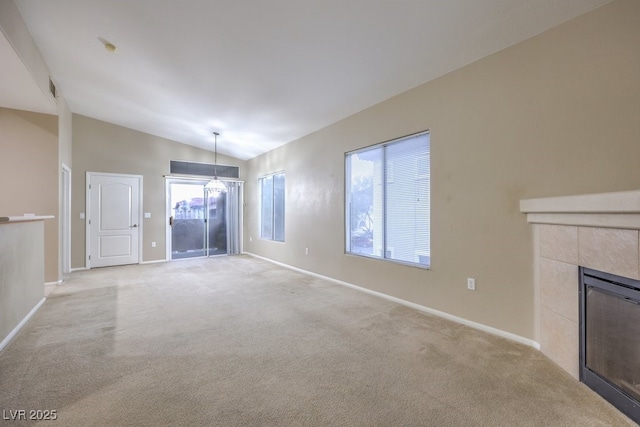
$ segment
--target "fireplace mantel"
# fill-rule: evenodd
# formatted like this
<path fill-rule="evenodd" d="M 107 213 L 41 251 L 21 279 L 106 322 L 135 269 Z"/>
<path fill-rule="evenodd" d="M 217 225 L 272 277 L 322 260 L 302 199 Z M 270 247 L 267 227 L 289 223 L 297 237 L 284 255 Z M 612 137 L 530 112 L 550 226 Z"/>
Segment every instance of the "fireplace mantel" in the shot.
<path fill-rule="evenodd" d="M 617 192 L 528 199 L 520 201 L 520 210 L 527 215 L 527 221 L 533 225 L 534 235 L 534 282 L 535 336 L 542 352 L 577 379 L 579 375 L 579 322 L 578 309 L 579 267 L 584 267 L 638 280 L 640 279 L 640 191 Z"/>
<path fill-rule="evenodd" d="M 527 222 L 535 224 L 545 224 L 568 225 L 590 227 L 615 228 L 640 230 L 640 191 L 616 192 L 541 198 L 520 200 L 520 211 L 527 214 Z"/>

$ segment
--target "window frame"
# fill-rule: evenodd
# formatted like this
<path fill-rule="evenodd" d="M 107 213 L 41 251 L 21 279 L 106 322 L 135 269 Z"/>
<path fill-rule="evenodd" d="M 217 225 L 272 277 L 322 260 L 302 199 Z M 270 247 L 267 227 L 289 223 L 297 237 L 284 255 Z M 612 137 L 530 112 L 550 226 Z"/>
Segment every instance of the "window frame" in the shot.
<path fill-rule="evenodd" d="M 278 171 L 258 177 L 258 189 L 259 211 L 259 217 L 258 221 L 259 231 L 258 235 L 260 239 L 270 241 L 284 243 L 285 241 L 285 230 L 286 230 L 284 217 L 286 208 L 286 178 L 285 171 Z M 272 179 L 271 197 L 271 235 L 266 237 L 263 233 L 263 202 L 264 180 L 270 178 Z M 282 240 L 276 238 L 276 198 L 275 177 L 277 176 L 282 176 L 284 187 L 283 185 L 282 204 L 282 213 L 283 217 L 282 222 Z"/>
<path fill-rule="evenodd" d="M 363 257 L 427 270 L 431 270 L 431 209 L 430 205 L 431 195 L 431 130 L 426 130 L 407 135 L 346 152 L 344 159 L 345 168 L 344 185 L 345 202 L 344 211 L 345 215 L 344 228 L 344 251 L 346 255 Z M 428 243 L 429 263 L 425 264 L 390 258 L 388 254 L 387 218 L 387 197 L 388 185 L 394 181 L 395 175 L 399 172 L 392 166 L 392 172 L 388 172 L 386 147 L 428 134 L 429 140 L 427 154 L 420 154 L 418 158 L 426 158 L 428 162 L 428 173 L 418 174 L 417 178 L 427 180 L 427 192 L 429 200 L 428 211 Z M 381 162 L 383 166 L 381 180 L 383 184 L 381 189 L 382 211 L 382 254 L 378 255 L 351 251 L 351 240 L 352 235 L 351 224 L 351 164 L 350 159 L 352 155 L 378 149 L 382 149 Z"/>

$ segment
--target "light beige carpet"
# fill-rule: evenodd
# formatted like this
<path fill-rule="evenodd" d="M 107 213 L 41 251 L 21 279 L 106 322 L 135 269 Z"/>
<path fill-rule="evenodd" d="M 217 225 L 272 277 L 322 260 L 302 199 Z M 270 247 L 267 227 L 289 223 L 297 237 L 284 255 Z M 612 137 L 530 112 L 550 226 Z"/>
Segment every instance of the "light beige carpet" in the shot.
<path fill-rule="evenodd" d="M 50 295 L 47 301 L 12 343 L 0 355 L 0 410 L 56 410 L 58 419 L 41 425 L 82 426 L 101 425 L 336 426 L 591 426 L 634 425 L 630 421 L 535 350 L 344 287 L 245 256 L 99 269 L 74 273 Z M 15 424 L 0 418 L 0 424 Z"/>

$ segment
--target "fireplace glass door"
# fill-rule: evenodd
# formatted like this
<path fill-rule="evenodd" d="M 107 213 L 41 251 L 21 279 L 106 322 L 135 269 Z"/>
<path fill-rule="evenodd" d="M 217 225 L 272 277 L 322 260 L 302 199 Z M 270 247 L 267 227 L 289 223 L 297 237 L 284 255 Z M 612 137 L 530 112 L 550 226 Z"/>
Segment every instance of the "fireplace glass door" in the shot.
<path fill-rule="evenodd" d="M 637 422 L 640 415 L 640 288 L 636 288 L 637 281 L 591 270 L 583 269 L 581 292 L 581 380 Z"/>
<path fill-rule="evenodd" d="M 586 363 L 587 367 L 625 392 L 632 395 L 636 400 L 640 401 L 640 308 L 639 302 L 619 296 L 615 296 L 596 288 L 587 287 L 587 323 L 589 327 L 586 332 Z"/>

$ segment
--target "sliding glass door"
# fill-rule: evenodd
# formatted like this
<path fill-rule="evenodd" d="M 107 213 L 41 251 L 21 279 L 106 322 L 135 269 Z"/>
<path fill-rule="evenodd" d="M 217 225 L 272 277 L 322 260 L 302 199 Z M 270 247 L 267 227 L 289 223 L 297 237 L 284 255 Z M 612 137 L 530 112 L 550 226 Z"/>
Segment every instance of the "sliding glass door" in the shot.
<path fill-rule="evenodd" d="M 169 197 L 170 213 L 169 224 L 171 228 L 171 259 L 177 259 L 207 256 L 207 239 L 206 226 L 207 220 L 206 197 L 203 183 L 193 182 L 169 182 Z"/>
<path fill-rule="evenodd" d="M 234 254 L 240 253 L 241 249 L 242 200 L 242 183 L 233 181 L 226 182 L 227 192 L 214 197 L 209 195 L 205 188 L 207 181 L 179 179 L 173 179 L 167 180 L 167 195 L 170 232 L 168 236 L 170 243 L 170 259 L 177 259 Z"/>

